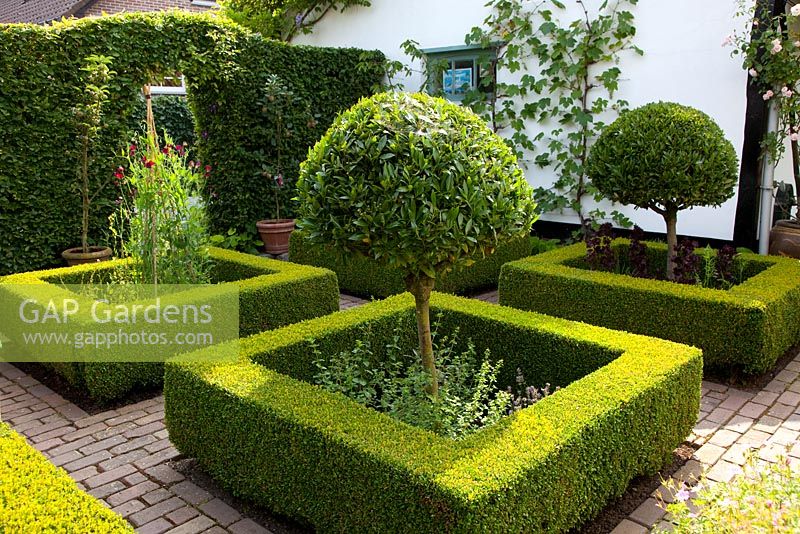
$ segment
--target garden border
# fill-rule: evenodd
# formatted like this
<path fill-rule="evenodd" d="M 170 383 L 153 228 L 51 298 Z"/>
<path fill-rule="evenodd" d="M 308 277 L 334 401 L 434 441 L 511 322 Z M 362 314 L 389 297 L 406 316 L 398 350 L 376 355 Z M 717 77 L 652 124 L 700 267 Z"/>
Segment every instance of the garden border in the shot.
<path fill-rule="evenodd" d="M 216 278 L 222 282 L 238 284 L 239 297 L 239 331 L 241 337 L 281 327 L 304 320 L 329 314 L 339 310 L 339 291 L 335 274 L 324 269 L 285 262 L 217 248 L 210 247 L 209 252 L 217 270 L 224 262 L 226 270 Z M 75 386 L 86 388 L 92 398 L 103 401 L 119 398 L 134 388 L 158 385 L 163 377 L 163 365 L 159 363 L 136 363 L 93 362 L 85 363 L 54 364 L 56 370 Z M 0 279 L 0 284 L 39 284 L 58 276 L 76 277 L 75 283 L 83 282 L 97 272 L 114 268 L 123 260 L 112 261 L 9 275 Z"/>
<path fill-rule="evenodd" d="M 788 258 L 759 256 L 751 253 L 740 254 L 736 261 L 760 271 L 729 290 L 718 290 L 572 267 L 568 263 L 585 259 L 586 248 L 583 243 L 505 264 L 499 282 L 499 300 L 501 305 L 538 312 L 615 329 L 663 338 L 700 347 L 703 351 L 706 368 L 730 372 L 737 368 L 748 374 L 760 374 L 770 370 L 781 355 L 800 340 L 800 261 Z M 647 242 L 648 250 L 665 254 L 667 245 Z M 630 241 L 618 238 L 614 246 L 626 246 Z"/>
<path fill-rule="evenodd" d="M 560 532 L 595 516 L 609 499 L 621 495 L 633 477 L 658 470 L 692 429 L 698 411 L 702 368 L 701 352 L 696 348 L 436 293 L 431 298 L 432 308 L 476 340 L 479 352 L 484 341 L 510 350 L 503 353 L 506 364 L 515 363 L 511 353 L 524 356 L 520 362 L 537 369 L 539 378 L 552 375 L 553 384 L 578 379 L 542 401 L 458 442 L 409 426 L 303 381 L 314 375 L 312 344 L 331 355 L 352 345 L 358 332 L 368 325 L 370 335 L 390 335 L 399 318 L 406 318 L 412 327 L 414 300 L 407 294 L 248 338 L 241 341 L 238 364 L 169 362 L 165 377 L 166 420 L 171 440 L 183 454 L 194 458 L 229 491 L 279 513 L 306 520 L 326 531 L 365 531 L 466 532 L 519 531 Z"/>

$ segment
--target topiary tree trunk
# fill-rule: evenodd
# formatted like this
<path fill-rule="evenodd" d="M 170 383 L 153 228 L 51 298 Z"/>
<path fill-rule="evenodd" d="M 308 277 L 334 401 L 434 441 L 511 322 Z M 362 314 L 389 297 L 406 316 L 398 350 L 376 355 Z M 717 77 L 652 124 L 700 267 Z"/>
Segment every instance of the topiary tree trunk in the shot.
<path fill-rule="evenodd" d="M 675 266 L 675 251 L 677 247 L 677 208 L 671 207 L 667 207 L 663 212 L 663 217 L 665 220 L 667 228 L 667 243 L 668 247 L 667 254 L 667 259 L 666 276 L 668 280 L 674 280 L 675 276 L 674 270 Z"/>
<path fill-rule="evenodd" d="M 415 299 L 419 344 L 423 367 L 430 373 L 430 380 L 427 392 L 435 400 L 438 396 L 438 378 L 433 351 L 430 318 L 430 298 L 435 282 L 432 278 L 423 275 L 418 277 L 409 277 L 406 281 L 407 290 L 413 295 Z"/>

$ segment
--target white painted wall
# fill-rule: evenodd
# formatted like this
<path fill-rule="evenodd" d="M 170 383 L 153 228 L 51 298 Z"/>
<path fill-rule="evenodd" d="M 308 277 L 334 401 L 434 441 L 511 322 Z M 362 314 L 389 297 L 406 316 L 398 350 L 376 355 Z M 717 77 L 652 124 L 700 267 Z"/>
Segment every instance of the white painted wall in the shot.
<path fill-rule="evenodd" d="M 623 79 L 619 96 L 635 106 L 658 100 L 672 101 L 699 108 L 717 121 L 741 156 L 745 118 L 747 74 L 740 67 L 740 59 L 730 58 L 730 48 L 721 47 L 722 40 L 734 30 L 737 0 L 718 0 L 699 2 L 695 0 L 642 0 L 633 10 L 636 17 L 637 36 L 636 44 L 646 52 L 642 58 L 632 53 L 622 59 Z M 295 41 L 299 44 L 380 49 L 391 59 L 411 62 L 400 50 L 400 43 L 413 38 L 424 48 L 464 45 L 464 35 L 473 27 L 481 24 L 489 11 L 483 0 L 373 0 L 370 8 L 352 8 L 342 13 L 332 14 L 321 22 L 312 35 L 302 36 Z M 719 209 L 699 208 L 679 214 L 678 231 L 682 234 L 721 239 L 732 239 L 736 205 L 736 195 Z M 654 213 L 622 206 L 621 210 L 647 231 L 664 232 L 664 221 Z M 529 163 L 526 174 L 529 182 L 535 186 L 547 186 L 555 178 L 552 172 Z M 542 219 L 575 222 L 575 214 L 547 214 Z M 413 91 L 420 88 L 423 77 L 419 74 L 406 81 L 406 88 Z M 570 7 L 562 20 L 570 21 L 578 17 L 574 0 L 566 0 Z M 530 132 L 535 133 L 547 127 L 531 123 Z M 590 8 L 600 5 L 600 0 L 587 0 Z"/>

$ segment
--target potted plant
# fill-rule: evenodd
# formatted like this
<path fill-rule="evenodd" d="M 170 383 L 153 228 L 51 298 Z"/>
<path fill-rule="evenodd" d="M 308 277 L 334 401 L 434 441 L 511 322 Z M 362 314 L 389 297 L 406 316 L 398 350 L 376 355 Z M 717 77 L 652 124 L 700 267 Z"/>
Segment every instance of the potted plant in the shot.
<path fill-rule="evenodd" d="M 794 5 L 784 14 L 775 15 L 763 8 L 753 11 L 752 7 L 744 4 L 740 14 L 747 19 L 748 28 L 758 27 L 758 32 L 735 32 L 723 43 L 733 45 L 733 55 L 742 57 L 744 67 L 750 75 L 750 82 L 757 88 L 765 102 L 776 108 L 778 120 L 777 129 L 765 134 L 762 144 L 764 156 L 769 156 L 769 163 L 776 165 L 785 154 L 787 143 L 791 148 L 791 153 L 795 186 L 800 186 L 800 158 L 798 154 L 798 141 L 800 137 L 800 93 L 796 90 L 800 82 L 800 36 L 796 30 L 800 17 L 800 5 Z M 800 224 L 790 211 L 784 215 L 790 217 L 776 221 L 770 233 L 769 254 L 782 255 L 800 259 Z"/>
<path fill-rule="evenodd" d="M 84 100 L 74 110 L 82 145 L 80 154 L 79 183 L 82 205 L 81 246 L 62 251 L 62 256 L 70 266 L 109 260 L 113 251 L 107 246 L 90 246 L 88 237 L 90 212 L 92 203 L 103 188 L 99 188 L 93 194 L 90 190 L 89 169 L 92 158 L 90 151 L 94 139 L 100 128 L 103 104 L 108 98 L 108 81 L 113 73 L 110 69 L 111 57 L 93 55 L 86 58 L 86 64 L 82 69 L 87 75 L 87 82 L 82 91 Z"/>
<path fill-rule="evenodd" d="M 290 137 L 292 131 L 287 131 L 284 119 L 284 106 L 296 104 L 294 95 L 276 76 L 271 75 L 266 83 L 261 108 L 267 124 L 274 122 L 274 144 L 275 158 L 273 164 L 261 150 L 260 155 L 262 162 L 260 176 L 269 180 L 274 193 L 275 215 L 273 219 L 260 220 L 255 225 L 264 244 L 265 252 L 272 255 L 280 255 L 288 252 L 290 237 L 295 228 L 295 219 L 281 218 L 281 190 L 285 184 L 282 168 L 282 145 L 285 137 Z"/>

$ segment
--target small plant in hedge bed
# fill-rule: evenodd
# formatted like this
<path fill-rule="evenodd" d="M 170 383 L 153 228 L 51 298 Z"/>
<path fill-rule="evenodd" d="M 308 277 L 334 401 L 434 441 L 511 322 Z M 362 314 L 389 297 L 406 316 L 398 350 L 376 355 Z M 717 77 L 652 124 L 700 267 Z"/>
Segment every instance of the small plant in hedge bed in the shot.
<path fill-rule="evenodd" d="M 493 253 L 498 245 L 520 235 L 527 235 L 536 217 L 532 192 L 510 148 L 473 112 L 445 100 L 422 94 L 383 93 L 361 101 L 338 117 L 301 166 L 298 187 L 300 225 L 312 242 L 370 258 L 398 268 L 404 275 L 407 290 L 416 298 L 420 356 L 429 375 L 429 395 L 438 397 L 438 383 L 430 332 L 429 300 L 437 277 L 459 265 L 471 265 L 475 258 Z"/>
<path fill-rule="evenodd" d="M 587 268 L 585 244 L 578 244 L 503 265 L 500 278 L 499 299 L 501 304 L 693 345 L 702 348 L 706 367 L 727 375 L 742 373 L 753 375 L 768 372 L 783 353 L 800 341 L 800 262 L 789 258 L 759 256 L 751 253 L 737 253 L 729 248 L 723 252 L 705 250 L 691 255 L 693 265 L 699 259 L 699 271 L 694 265 L 685 285 L 663 280 L 663 272 L 656 267 L 666 264 L 667 246 L 659 243 L 645 243 L 651 279 L 632 277 L 625 261 L 630 255 L 630 241 L 618 238 L 611 246 L 620 267 L 613 272 L 593 271 Z"/>
<path fill-rule="evenodd" d="M 477 363 L 488 350 L 498 389 L 518 388 L 518 373 L 535 384 L 552 384 L 560 390 L 529 405 L 457 440 L 413 426 L 313 384 L 323 368 L 352 363 L 359 370 L 376 368 L 390 350 L 408 356 L 416 345 L 416 306 L 412 295 L 401 295 L 242 340 L 238 361 L 201 363 L 178 359 L 168 363 L 165 376 L 165 411 L 170 440 L 229 491 L 279 513 L 309 522 L 320 532 L 565 532 L 596 515 L 608 500 L 622 494 L 633 477 L 660 469 L 692 428 L 699 405 L 702 359 L 699 349 L 434 292 L 430 303 L 438 323 L 440 369 L 448 345 L 440 341 L 459 332 L 452 360 L 474 354 Z M 359 390 L 365 398 L 373 398 L 369 388 Z M 342 351 L 355 356 L 340 359 Z M 353 370 L 345 375 L 364 377 Z M 473 338 L 473 350 L 464 333 Z"/>
<path fill-rule="evenodd" d="M 741 473 L 728 483 L 716 483 L 703 476 L 693 488 L 673 481 L 666 487 L 672 497 L 670 504 L 662 504 L 671 515 L 672 525 L 666 530 L 658 528 L 653 531 L 659 533 L 670 532 L 681 534 L 707 534 L 749 532 L 800 532 L 800 474 L 794 464 L 799 460 L 786 456 L 773 463 L 759 460 L 757 451 L 751 451 Z"/>
<path fill-rule="evenodd" d="M 734 148 L 717 124 L 707 115 L 697 110 L 677 104 L 658 102 L 627 112 L 604 130 L 592 148 L 587 165 L 587 173 L 599 191 L 613 201 L 655 211 L 666 221 L 668 252 L 666 259 L 666 277 L 671 280 L 675 277 L 673 261 L 677 244 L 677 212 L 696 206 L 718 206 L 733 196 L 738 177 L 737 157 Z"/>

